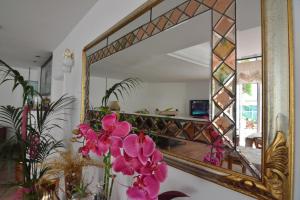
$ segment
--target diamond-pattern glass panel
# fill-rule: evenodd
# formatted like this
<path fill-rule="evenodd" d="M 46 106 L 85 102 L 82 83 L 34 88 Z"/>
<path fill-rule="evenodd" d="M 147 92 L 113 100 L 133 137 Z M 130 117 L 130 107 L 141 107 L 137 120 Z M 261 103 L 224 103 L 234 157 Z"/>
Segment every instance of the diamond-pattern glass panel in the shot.
<path fill-rule="evenodd" d="M 225 84 L 225 88 L 233 94 L 235 94 L 236 87 L 235 76 L 231 77 L 233 78 L 229 78 L 231 79 Z"/>
<path fill-rule="evenodd" d="M 226 115 L 227 116 L 233 121 L 234 121 L 235 117 L 235 103 L 234 102 L 228 106 L 225 110 L 224 112 Z"/>
<path fill-rule="evenodd" d="M 221 35 L 223 36 L 227 33 L 234 23 L 234 21 L 229 18 L 225 16 L 223 16 L 216 25 L 215 27 L 215 31 Z"/>
<path fill-rule="evenodd" d="M 236 34 L 236 32 L 234 24 L 230 29 L 225 36 L 226 38 L 227 39 L 234 44 L 236 43 L 235 32 Z"/>
<path fill-rule="evenodd" d="M 216 79 L 221 83 L 224 84 L 231 78 L 234 73 L 234 72 L 229 66 L 224 63 L 213 73 L 215 74 L 213 74 Z"/>
<path fill-rule="evenodd" d="M 214 100 L 219 106 L 220 107 L 223 109 L 224 109 L 231 103 L 233 99 L 232 98 L 224 88 L 213 98 Z"/>
<path fill-rule="evenodd" d="M 222 15 L 223 14 L 218 13 L 220 12 L 214 11 L 213 12 L 213 26 L 215 26 L 217 22 L 221 19 Z"/>
<path fill-rule="evenodd" d="M 219 57 L 214 54 L 213 55 L 213 63 L 212 64 L 213 70 L 214 72 L 217 68 L 222 62 L 222 61 Z"/>
<path fill-rule="evenodd" d="M 194 15 L 196 12 L 200 5 L 200 3 L 194 0 L 191 0 L 187 7 L 186 8 L 184 12 L 190 17 L 194 16 Z"/>
<path fill-rule="evenodd" d="M 220 12 L 220 13 L 224 13 L 229 6 L 232 2 L 234 0 L 217 0 L 216 4 L 214 5 L 214 9 Z"/>
<path fill-rule="evenodd" d="M 215 49 L 214 48 L 214 53 L 220 57 L 220 58 L 225 59 L 232 51 L 235 47 L 235 45 L 230 42 L 231 41 L 225 39 L 224 37 L 217 45 Z"/>
<path fill-rule="evenodd" d="M 236 54 L 235 50 L 226 58 L 225 62 L 230 68 L 231 66 L 231 69 L 235 70 L 236 68 L 236 56 L 235 52 Z"/>
<path fill-rule="evenodd" d="M 213 41 L 213 47 L 214 49 L 216 45 L 221 41 L 222 38 L 223 37 L 218 34 L 219 33 L 213 32 L 213 39 L 212 37 Z"/>
<path fill-rule="evenodd" d="M 217 103 L 213 102 L 212 105 L 212 118 L 214 119 L 215 118 L 222 113 L 222 111 L 218 105 L 217 107 Z"/>
<path fill-rule="evenodd" d="M 226 15 L 232 19 L 235 20 L 236 13 L 235 12 L 235 7 L 236 5 L 235 4 L 237 3 L 233 2 L 227 10 L 225 14 Z"/>
<path fill-rule="evenodd" d="M 168 20 L 165 16 L 161 16 L 163 17 L 160 17 L 158 23 L 157 22 L 156 27 L 160 29 L 162 31 L 164 28 Z"/>
<path fill-rule="evenodd" d="M 209 7 L 211 7 L 215 4 L 216 0 L 203 0 L 203 3 Z"/>
<path fill-rule="evenodd" d="M 177 23 L 179 20 L 182 14 L 182 11 L 176 8 L 172 13 L 169 19 L 173 24 L 177 24 Z"/>
<path fill-rule="evenodd" d="M 199 7 L 194 15 L 197 15 L 202 13 L 208 10 L 209 10 L 209 8 L 203 4 L 201 4 L 200 7 Z"/>
<path fill-rule="evenodd" d="M 213 121 L 214 126 L 223 134 L 226 134 L 228 130 L 229 131 L 234 125 L 233 122 L 225 115 L 221 115 Z"/>
<path fill-rule="evenodd" d="M 211 78 L 213 79 L 212 82 L 212 93 L 214 94 L 218 92 L 223 86 L 219 83 L 220 82 L 215 79 L 215 78 Z"/>

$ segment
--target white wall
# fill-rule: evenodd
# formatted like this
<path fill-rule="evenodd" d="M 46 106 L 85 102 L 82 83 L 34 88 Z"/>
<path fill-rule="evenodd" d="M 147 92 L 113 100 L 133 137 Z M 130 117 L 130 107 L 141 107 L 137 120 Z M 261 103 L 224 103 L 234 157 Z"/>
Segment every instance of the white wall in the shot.
<path fill-rule="evenodd" d="M 143 82 L 134 90 L 128 95 L 124 94 L 124 99 L 120 98 L 121 111 L 134 112 L 138 110 L 145 109 L 149 110 L 151 114 L 154 114 L 156 108 L 163 110 L 167 108 L 179 109 L 179 116 L 185 117 L 189 117 L 189 101 L 192 100 L 198 99 L 202 100 L 209 99 L 210 81 L 208 80 L 200 80 L 202 81 L 186 82 Z M 105 78 L 97 77 L 91 77 L 90 84 L 90 106 L 96 107 L 101 106 L 101 99 L 105 93 L 105 87 L 106 83 Z M 121 80 L 111 79 L 107 78 L 107 87 L 109 88 L 115 83 Z M 109 100 L 116 100 L 114 97 Z"/>
<path fill-rule="evenodd" d="M 13 92 L 12 93 L 13 83 L 12 81 L 9 81 L 0 86 L 0 97 L 1 95 L 0 101 L 0 105 L 11 105 L 17 107 L 22 106 L 22 89 L 20 86 Z M 30 72 L 30 80 L 33 81 L 38 81 L 39 84 L 40 80 L 40 69 L 31 69 Z M 17 70 L 21 73 L 26 80 L 29 80 L 29 69 L 21 68 L 14 68 Z"/>
<path fill-rule="evenodd" d="M 300 123 L 299 125 L 300 119 L 300 92 L 299 88 L 300 84 L 300 56 L 299 58 L 300 52 L 300 0 L 295 0 L 293 1 L 294 23 L 294 32 L 295 46 L 294 44 L 295 50 L 294 54 L 295 56 L 295 84 L 296 100 L 295 98 L 296 107 L 295 112 L 296 116 L 295 123 L 296 127 L 295 132 L 295 183 L 294 189 L 295 193 L 294 196 L 294 200 L 299 200 L 300 198 L 300 189 L 299 191 L 300 183 Z"/>
<path fill-rule="evenodd" d="M 62 59 L 64 48 L 70 48 L 75 54 L 75 63 L 72 72 L 65 77 L 64 80 L 52 80 L 52 98 L 56 98 L 64 92 L 75 96 L 78 100 L 74 107 L 72 114 L 70 116 L 70 127 L 75 127 L 75 125 L 79 123 L 80 107 L 81 87 L 82 52 L 83 47 L 89 42 L 105 31 L 131 12 L 147 0 L 132 0 L 128 1 L 118 0 L 103 0 L 97 2 L 93 8 L 89 12 L 77 25 L 57 48 L 53 51 L 53 77 L 60 77 L 62 65 Z M 217 199 L 222 198 L 222 200 L 246 200 L 251 198 L 239 193 L 227 189 L 188 174 L 182 172 L 170 167 L 169 179 L 163 187 L 163 190 L 179 189 L 189 194 L 193 200 L 208 199 Z M 70 130 L 65 130 L 66 134 L 71 135 Z M 121 199 L 126 199 L 125 195 L 123 194 Z"/>

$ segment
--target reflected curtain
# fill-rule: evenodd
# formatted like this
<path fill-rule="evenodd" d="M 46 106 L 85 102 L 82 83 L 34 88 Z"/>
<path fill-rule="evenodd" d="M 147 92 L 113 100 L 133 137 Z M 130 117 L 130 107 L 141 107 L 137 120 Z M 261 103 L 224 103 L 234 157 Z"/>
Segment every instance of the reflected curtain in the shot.
<path fill-rule="evenodd" d="M 258 61 L 250 61 L 239 63 L 238 62 L 237 73 L 237 82 L 238 84 L 249 83 L 261 83 L 262 81 L 262 61 L 260 60 L 256 60 Z"/>

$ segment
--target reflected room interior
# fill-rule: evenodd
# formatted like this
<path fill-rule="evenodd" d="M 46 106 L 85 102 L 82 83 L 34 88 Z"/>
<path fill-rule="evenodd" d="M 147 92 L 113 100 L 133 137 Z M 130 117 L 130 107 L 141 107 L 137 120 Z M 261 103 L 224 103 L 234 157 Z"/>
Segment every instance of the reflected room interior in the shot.
<path fill-rule="evenodd" d="M 262 62 L 261 35 L 260 0 L 254 1 L 237 1 L 237 9 L 236 26 L 230 17 L 226 20 L 215 21 L 213 28 L 211 22 L 212 14 L 217 15 L 218 13 L 210 12 L 204 12 L 188 20 L 171 27 L 161 32 L 90 65 L 89 101 L 90 107 L 90 116 L 91 122 L 102 105 L 102 98 L 113 85 L 129 78 L 137 78 L 140 82 L 135 86 L 117 95 L 112 95 L 107 105 L 112 110 L 120 111 L 121 117 L 131 121 L 135 127 L 154 137 L 157 144 L 165 153 L 197 163 L 204 162 L 218 166 L 261 179 L 262 119 Z M 223 50 L 216 45 L 223 37 L 232 38 L 232 43 L 236 43 L 236 51 L 231 46 L 231 41 Z M 220 163 L 212 161 L 207 155 L 211 155 L 212 151 L 222 152 Z M 117 32 L 107 39 L 108 44 L 126 33 L 126 26 L 123 32 Z M 220 112 L 227 118 L 214 119 L 214 113 Z M 219 58 L 224 54 L 225 59 L 233 63 L 234 68 Z M 150 29 L 146 29 L 140 36 L 147 34 Z M 133 21 L 128 26 L 133 26 L 138 21 Z M 236 28 L 236 36 L 232 31 Z M 228 95 L 231 90 L 234 95 Z M 229 106 L 229 102 L 236 101 Z"/>

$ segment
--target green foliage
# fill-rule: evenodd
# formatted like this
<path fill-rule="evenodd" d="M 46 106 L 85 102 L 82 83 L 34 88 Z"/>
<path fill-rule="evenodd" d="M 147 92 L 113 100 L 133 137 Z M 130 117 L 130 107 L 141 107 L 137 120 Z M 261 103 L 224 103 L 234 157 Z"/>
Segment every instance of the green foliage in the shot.
<path fill-rule="evenodd" d="M 0 85 L 8 81 L 12 81 L 14 82 L 12 90 L 13 91 L 20 85 L 23 89 L 23 106 L 31 95 L 32 98 L 38 92 L 34 90 L 34 89 L 24 78 L 18 71 L 14 69 L 4 62 L 5 61 L 0 60 L 0 74 L 2 74 L 2 76 L 0 80 Z"/>
<path fill-rule="evenodd" d="M 110 96 L 113 95 L 115 96 L 118 101 L 119 99 L 119 97 L 124 97 L 124 93 L 126 93 L 128 95 L 134 89 L 142 82 L 139 78 L 127 78 L 123 80 L 122 81 L 115 84 L 110 88 L 106 90 L 105 95 L 102 99 L 102 106 L 107 107 Z"/>
<path fill-rule="evenodd" d="M 49 156 L 55 153 L 59 149 L 64 147 L 62 140 L 55 139 L 52 134 L 55 128 L 61 128 L 59 124 L 64 120 L 64 111 L 71 109 L 70 106 L 74 100 L 74 97 L 69 97 L 64 95 L 57 100 L 46 105 L 45 105 L 43 97 L 28 84 L 20 73 L 12 68 L 2 61 L 0 59 L 0 73 L 2 72 L 3 76 L 0 85 L 8 81 L 14 81 L 12 92 L 19 86 L 21 86 L 23 90 L 23 105 L 25 105 L 29 97 L 33 97 L 34 94 L 40 97 L 36 107 L 36 117 L 31 113 L 30 108 L 27 118 L 27 135 L 25 141 L 22 137 L 21 131 L 22 121 L 22 115 L 24 107 L 17 108 L 10 106 L 0 106 L 0 124 L 9 128 L 13 131 L 14 135 L 10 137 L 7 141 L 0 145 L 0 161 L 14 160 L 23 164 L 23 170 L 24 178 L 22 182 L 13 184 L 29 188 L 34 188 L 38 182 L 50 169 L 47 167 L 43 167 L 43 164 Z M 31 198 L 35 200 L 39 198 Z"/>
<path fill-rule="evenodd" d="M 252 84 L 250 83 L 246 83 L 248 84 L 243 84 L 243 92 L 249 95 L 250 97 L 252 94 Z"/>
<path fill-rule="evenodd" d="M 82 180 L 78 186 L 77 184 L 72 192 L 74 194 L 73 197 L 77 198 L 81 199 L 79 198 L 84 198 L 91 194 L 91 193 L 88 189 L 88 185 L 89 187 L 90 183 L 86 183 L 83 181 Z"/>

